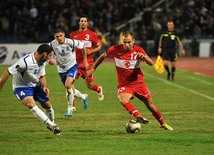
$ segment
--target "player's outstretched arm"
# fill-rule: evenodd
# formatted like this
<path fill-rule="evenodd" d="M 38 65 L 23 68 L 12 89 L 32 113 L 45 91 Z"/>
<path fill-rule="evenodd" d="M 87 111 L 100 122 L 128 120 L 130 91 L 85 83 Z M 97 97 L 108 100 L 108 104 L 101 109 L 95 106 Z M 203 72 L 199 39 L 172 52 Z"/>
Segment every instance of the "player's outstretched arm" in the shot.
<path fill-rule="evenodd" d="M 185 54 L 185 52 L 182 41 L 179 41 L 179 47 L 182 55 L 184 56 Z"/>
<path fill-rule="evenodd" d="M 103 60 L 107 57 L 105 52 L 99 56 L 95 62 L 92 68 L 93 69 L 88 70 L 87 73 L 87 77 L 91 76 L 99 65 L 103 62 Z"/>
<path fill-rule="evenodd" d="M 94 71 L 103 61 L 107 56 L 105 51 L 104 53 L 99 56 L 95 62 L 93 66 Z"/>
<path fill-rule="evenodd" d="M 0 79 L 0 92 L 2 89 L 4 84 L 7 80 L 9 78 L 10 74 L 8 70 L 4 71 Z"/>
<path fill-rule="evenodd" d="M 153 66 L 154 64 L 153 60 L 146 54 L 138 53 L 138 58 L 139 58 L 147 63 L 148 65 Z"/>
<path fill-rule="evenodd" d="M 155 65 L 154 64 L 153 60 L 148 56 L 146 56 L 143 58 L 146 63 L 151 66 Z"/>
<path fill-rule="evenodd" d="M 45 76 L 41 76 L 40 78 L 40 82 L 43 87 L 43 89 L 47 96 L 48 97 L 50 92 L 47 86 L 46 77 Z"/>
<path fill-rule="evenodd" d="M 83 55 L 83 60 L 84 66 L 87 70 L 89 67 L 89 65 L 87 59 L 87 50 L 85 46 L 83 46 L 83 51 L 82 49 Z"/>
<path fill-rule="evenodd" d="M 88 50 L 88 55 L 95 53 L 100 51 L 101 47 L 102 46 L 97 46 L 97 47 L 90 50 Z"/>

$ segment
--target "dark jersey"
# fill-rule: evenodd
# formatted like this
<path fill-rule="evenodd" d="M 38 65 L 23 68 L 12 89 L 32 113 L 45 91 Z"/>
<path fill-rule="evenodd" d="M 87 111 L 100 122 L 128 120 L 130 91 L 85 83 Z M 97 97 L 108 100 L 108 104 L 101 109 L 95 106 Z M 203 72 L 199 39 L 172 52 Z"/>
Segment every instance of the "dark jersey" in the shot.
<path fill-rule="evenodd" d="M 180 37 L 179 37 L 177 32 L 175 31 L 165 31 L 165 32 L 161 34 L 160 40 L 162 41 L 161 48 L 164 49 L 175 49 L 176 47 L 176 42 L 179 42 L 180 41 Z"/>

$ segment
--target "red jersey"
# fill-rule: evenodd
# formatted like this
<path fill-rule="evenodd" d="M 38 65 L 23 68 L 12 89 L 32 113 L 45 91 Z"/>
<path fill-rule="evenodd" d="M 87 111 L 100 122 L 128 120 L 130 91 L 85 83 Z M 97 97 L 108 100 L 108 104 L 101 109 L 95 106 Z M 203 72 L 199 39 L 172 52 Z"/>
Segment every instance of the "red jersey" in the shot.
<path fill-rule="evenodd" d="M 99 46 L 99 42 L 97 34 L 89 29 L 85 30 L 87 31 L 81 31 L 77 30 L 70 33 L 70 37 L 71 39 L 80 40 L 84 42 L 84 46 L 88 49 L 90 50 L 94 48 L 94 47 L 98 47 Z M 83 67 L 83 58 L 82 52 L 77 51 L 80 49 L 75 49 L 76 53 L 76 59 L 79 66 L 79 67 Z M 93 54 L 91 54 L 87 56 L 87 59 L 90 66 L 93 65 Z M 82 66 L 80 66 L 81 64 Z"/>
<path fill-rule="evenodd" d="M 134 46 L 132 50 L 126 51 L 124 49 L 122 43 L 121 45 L 117 45 L 110 47 L 106 53 L 107 56 L 114 59 L 117 75 L 118 83 L 118 87 L 122 87 L 128 85 L 140 84 L 140 83 L 144 82 L 144 78 L 143 73 L 140 68 L 140 65 L 141 61 L 138 57 L 137 53 L 142 53 L 145 55 L 147 55 L 145 51 L 139 46 Z"/>

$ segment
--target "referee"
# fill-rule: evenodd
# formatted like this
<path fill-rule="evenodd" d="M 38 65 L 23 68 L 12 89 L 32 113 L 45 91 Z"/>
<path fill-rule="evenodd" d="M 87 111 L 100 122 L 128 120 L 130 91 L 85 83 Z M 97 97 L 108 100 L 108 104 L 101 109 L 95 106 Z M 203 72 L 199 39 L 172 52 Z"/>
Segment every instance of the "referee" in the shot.
<path fill-rule="evenodd" d="M 167 31 L 166 31 L 160 35 L 159 43 L 158 54 L 162 54 L 162 56 L 164 64 L 165 69 L 167 72 L 167 80 L 170 80 L 170 78 L 173 82 L 176 68 L 176 61 L 178 57 L 178 54 L 176 48 L 176 43 L 178 43 L 180 51 L 181 50 L 181 55 L 185 55 L 185 52 L 182 41 L 181 40 L 177 33 L 174 29 L 174 23 L 172 20 L 168 20 L 167 23 Z M 171 62 L 171 72 L 169 66 L 169 62 Z"/>

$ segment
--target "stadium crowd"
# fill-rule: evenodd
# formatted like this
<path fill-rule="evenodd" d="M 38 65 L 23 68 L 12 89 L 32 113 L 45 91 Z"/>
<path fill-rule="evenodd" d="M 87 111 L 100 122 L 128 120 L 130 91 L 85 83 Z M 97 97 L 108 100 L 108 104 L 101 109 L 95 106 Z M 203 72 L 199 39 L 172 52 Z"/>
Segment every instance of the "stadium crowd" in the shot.
<path fill-rule="evenodd" d="M 210 0 L 191 0 L 187 1 L 183 0 L 174 2 L 167 10 L 160 8 L 151 9 L 154 4 L 159 1 L 153 0 L 134 0 L 132 1 L 126 0 L 50 0 L 10 0 L 0 3 L 0 9 L 2 10 L 0 13 L 0 43 L 7 43 L 46 42 L 52 39 L 51 33 L 54 27 L 59 27 L 64 29 L 67 35 L 72 31 L 78 28 L 78 22 L 80 14 L 85 14 L 89 16 L 91 28 L 97 28 L 104 34 L 108 32 L 112 35 L 108 39 L 109 43 L 114 44 L 119 33 L 116 27 L 143 12 L 142 20 L 134 24 L 134 32 L 138 40 L 156 40 L 159 36 L 161 31 L 165 28 L 166 21 L 169 17 L 174 20 L 178 32 L 182 33 L 182 36 L 188 39 L 199 38 L 210 39 L 214 39 L 214 1 Z"/>

